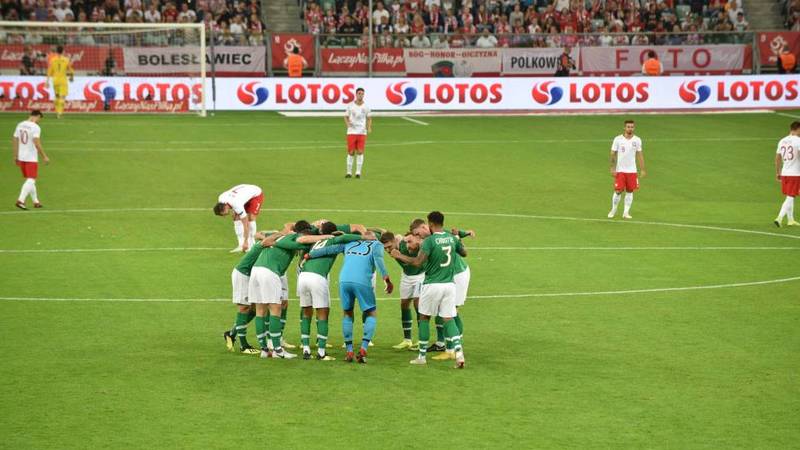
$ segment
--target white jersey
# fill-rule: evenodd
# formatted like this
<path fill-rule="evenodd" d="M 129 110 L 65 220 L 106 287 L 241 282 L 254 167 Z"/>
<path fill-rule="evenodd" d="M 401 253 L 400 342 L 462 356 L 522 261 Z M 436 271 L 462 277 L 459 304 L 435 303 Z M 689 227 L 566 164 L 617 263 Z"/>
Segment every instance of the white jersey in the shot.
<path fill-rule="evenodd" d="M 41 132 L 40 127 L 34 122 L 26 120 L 18 124 L 14 132 L 13 137 L 18 139 L 19 143 L 19 153 L 18 160 L 28 162 L 38 162 L 38 153 L 34 144 L 34 139 L 40 138 Z"/>
<path fill-rule="evenodd" d="M 776 153 L 782 155 L 783 164 L 781 174 L 783 176 L 800 176 L 800 155 L 797 154 L 800 152 L 800 137 L 791 135 L 790 135 L 780 140 Z"/>
<path fill-rule="evenodd" d="M 360 105 L 356 105 L 354 101 L 347 106 L 346 112 L 346 116 L 349 120 L 350 125 L 347 130 L 347 135 L 367 135 L 367 120 L 371 111 L 364 102 Z"/>
<path fill-rule="evenodd" d="M 625 138 L 624 135 L 618 135 L 614 140 L 610 151 L 617 152 L 617 159 L 616 172 L 625 173 L 637 173 L 636 158 L 636 153 L 642 151 L 642 143 L 640 138 L 634 135 L 629 139 Z"/>
<path fill-rule="evenodd" d="M 242 218 L 247 216 L 245 209 L 245 204 L 253 198 L 261 194 L 262 192 L 261 188 L 255 185 L 242 184 L 234 187 L 222 193 L 218 198 L 218 202 L 230 205 L 235 215 Z"/>

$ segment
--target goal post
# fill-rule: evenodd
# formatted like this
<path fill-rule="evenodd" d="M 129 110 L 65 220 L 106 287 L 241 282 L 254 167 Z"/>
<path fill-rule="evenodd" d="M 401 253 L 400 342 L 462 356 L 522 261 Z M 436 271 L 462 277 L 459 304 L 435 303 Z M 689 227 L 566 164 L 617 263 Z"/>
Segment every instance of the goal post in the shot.
<path fill-rule="evenodd" d="M 47 83 L 47 66 L 59 46 L 70 60 L 75 72 L 74 81 L 68 84 L 67 112 L 97 110 L 112 112 L 191 112 L 206 116 L 207 42 L 206 28 L 203 23 L 178 23 L 32 22 L 0 21 L 0 111 L 18 108 L 23 104 L 46 104 L 54 98 L 53 85 Z"/>

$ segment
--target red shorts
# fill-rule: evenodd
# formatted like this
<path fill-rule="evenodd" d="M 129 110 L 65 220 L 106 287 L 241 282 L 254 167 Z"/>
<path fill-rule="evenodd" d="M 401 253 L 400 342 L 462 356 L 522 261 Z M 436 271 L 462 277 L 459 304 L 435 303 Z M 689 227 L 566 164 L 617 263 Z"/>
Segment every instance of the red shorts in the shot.
<path fill-rule="evenodd" d="M 347 134 L 347 151 L 351 152 L 355 151 L 359 153 L 363 153 L 365 148 L 366 135 L 356 134 Z"/>
<path fill-rule="evenodd" d="M 259 214 L 264 198 L 263 192 L 260 194 L 250 199 L 245 205 L 245 210 L 248 214 L 256 216 Z"/>
<path fill-rule="evenodd" d="M 36 179 L 38 176 L 38 162 L 18 161 L 15 163 L 20 167 L 22 174 L 24 178 L 31 178 Z"/>
<path fill-rule="evenodd" d="M 782 193 L 787 196 L 791 196 L 794 197 L 800 195 L 800 176 L 782 176 L 781 179 L 782 189 Z"/>
<path fill-rule="evenodd" d="M 633 192 L 639 188 L 638 178 L 637 173 L 627 173 L 617 172 L 615 180 L 615 191 L 621 192 L 619 191 Z"/>

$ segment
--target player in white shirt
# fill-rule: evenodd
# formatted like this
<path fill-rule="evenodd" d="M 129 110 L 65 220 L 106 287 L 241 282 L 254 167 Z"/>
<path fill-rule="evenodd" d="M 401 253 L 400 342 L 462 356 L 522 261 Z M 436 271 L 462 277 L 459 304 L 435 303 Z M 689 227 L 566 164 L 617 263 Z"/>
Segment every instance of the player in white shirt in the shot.
<path fill-rule="evenodd" d="M 784 138 L 779 142 L 775 158 L 776 175 L 782 186 L 782 193 L 787 196 L 781 207 L 779 214 L 773 223 L 779 228 L 785 216 L 787 219 L 787 226 L 800 226 L 800 224 L 794 220 L 793 210 L 794 206 L 794 199 L 800 192 L 800 155 L 797 154 L 800 152 L 800 121 L 793 121 L 790 126 L 790 134 Z"/>
<path fill-rule="evenodd" d="M 39 202 L 36 185 L 36 179 L 38 175 L 38 156 L 41 155 L 45 164 L 49 164 L 49 159 L 42 147 L 40 139 L 41 130 L 38 124 L 44 115 L 38 110 L 33 110 L 27 120 L 19 123 L 16 128 L 13 135 L 13 147 L 15 162 L 20 168 L 25 181 L 22 186 L 21 191 L 15 206 L 26 211 L 26 200 L 29 195 L 35 208 L 41 208 L 43 204 Z"/>
<path fill-rule="evenodd" d="M 347 127 L 347 170 L 345 178 L 352 178 L 352 165 L 354 158 L 356 161 L 356 172 L 355 177 L 360 179 L 364 160 L 364 153 L 366 138 L 366 134 L 371 133 L 372 123 L 369 107 L 364 104 L 364 89 L 359 87 L 356 91 L 356 100 L 347 106 L 345 117 L 345 123 Z"/>
<path fill-rule="evenodd" d="M 213 209 L 215 214 L 219 216 L 224 216 L 233 213 L 234 227 L 238 242 L 238 246 L 230 252 L 234 253 L 246 251 L 253 245 L 255 239 L 256 225 L 256 217 L 258 216 L 264 198 L 263 193 L 261 188 L 255 185 L 245 184 L 240 184 L 220 194 L 218 202 Z"/>
<path fill-rule="evenodd" d="M 639 188 L 637 172 L 637 159 L 641 172 L 641 178 L 645 177 L 646 173 L 642 149 L 642 143 L 640 138 L 634 134 L 635 124 L 633 120 L 626 120 L 624 124 L 624 133 L 615 138 L 612 144 L 610 156 L 610 171 L 615 180 L 614 193 L 612 197 L 612 207 L 607 218 L 613 218 L 616 214 L 621 197 L 621 193 L 625 191 L 623 219 L 631 219 L 630 210 L 633 200 L 633 192 Z"/>

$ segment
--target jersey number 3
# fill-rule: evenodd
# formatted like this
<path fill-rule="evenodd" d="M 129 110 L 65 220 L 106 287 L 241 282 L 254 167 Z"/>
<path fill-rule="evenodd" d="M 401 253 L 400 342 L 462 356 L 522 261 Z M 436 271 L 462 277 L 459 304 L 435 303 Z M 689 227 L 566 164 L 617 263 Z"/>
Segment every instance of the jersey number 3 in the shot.
<path fill-rule="evenodd" d="M 452 246 L 444 246 L 443 245 L 442 250 L 446 253 L 447 259 L 445 262 L 440 264 L 440 267 L 446 267 L 450 265 L 452 258 L 451 254 L 452 250 Z"/>

